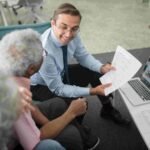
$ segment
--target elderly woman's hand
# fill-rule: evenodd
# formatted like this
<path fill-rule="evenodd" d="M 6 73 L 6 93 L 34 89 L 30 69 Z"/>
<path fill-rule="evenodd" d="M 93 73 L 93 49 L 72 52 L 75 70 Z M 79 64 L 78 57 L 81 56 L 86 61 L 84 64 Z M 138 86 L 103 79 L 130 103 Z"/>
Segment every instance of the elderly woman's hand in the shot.
<path fill-rule="evenodd" d="M 34 110 L 34 108 L 31 103 L 32 103 L 32 94 L 28 89 L 21 86 L 19 86 L 18 90 L 19 88 L 20 99 L 21 97 L 20 101 L 21 99 L 20 103 L 21 101 L 21 108 L 20 106 L 21 112 L 24 112 L 30 110 Z"/>

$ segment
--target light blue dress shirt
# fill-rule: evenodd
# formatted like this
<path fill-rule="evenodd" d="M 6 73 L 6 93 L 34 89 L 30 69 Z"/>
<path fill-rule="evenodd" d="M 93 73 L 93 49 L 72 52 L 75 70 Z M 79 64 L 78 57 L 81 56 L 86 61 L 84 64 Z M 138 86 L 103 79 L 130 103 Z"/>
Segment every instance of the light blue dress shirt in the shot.
<path fill-rule="evenodd" d="M 44 55 L 43 63 L 39 71 L 31 77 L 31 85 L 38 85 L 38 84 L 42 85 L 46 85 L 50 90 L 51 91 L 55 93 L 56 95 L 64 97 L 76 97 L 85 96 L 90 94 L 90 88 L 88 87 L 81 87 L 73 85 L 68 85 L 63 83 L 62 80 L 64 66 L 63 63 L 63 58 L 61 46 L 62 46 L 54 34 L 51 28 L 47 30 L 42 34 L 41 39 L 44 48 L 47 52 L 47 55 Z M 81 40 L 78 34 L 73 40 L 69 42 L 68 47 L 68 63 L 70 62 L 75 58 L 79 64 L 94 71 L 99 72 L 102 65 L 103 65 L 100 61 L 95 59 L 92 55 L 88 53 L 81 41 Z"/>

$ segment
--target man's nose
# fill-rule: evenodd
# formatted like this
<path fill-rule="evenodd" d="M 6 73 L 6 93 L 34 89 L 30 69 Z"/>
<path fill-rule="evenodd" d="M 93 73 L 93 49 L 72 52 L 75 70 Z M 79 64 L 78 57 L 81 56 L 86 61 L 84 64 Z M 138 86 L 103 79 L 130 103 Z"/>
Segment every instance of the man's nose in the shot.
<path fill-rule="evenodd" d="M 67 37 L 72 37 L 72 35 L 73 35 L 71 30 L 67 30 L 65 34 Z"/>

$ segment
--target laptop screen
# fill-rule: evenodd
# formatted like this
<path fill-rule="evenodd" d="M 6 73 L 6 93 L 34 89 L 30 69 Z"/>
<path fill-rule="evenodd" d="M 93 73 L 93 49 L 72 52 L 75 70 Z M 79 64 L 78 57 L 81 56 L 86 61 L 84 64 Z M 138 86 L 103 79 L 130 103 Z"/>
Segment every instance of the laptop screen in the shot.
<path fill-rule="evenodd" d="M 150 90 L 150 56 L 148 60 L 146 63 L 145 67 L 144 68 L 144 72 L 142 74 L 142 80 Z"/>

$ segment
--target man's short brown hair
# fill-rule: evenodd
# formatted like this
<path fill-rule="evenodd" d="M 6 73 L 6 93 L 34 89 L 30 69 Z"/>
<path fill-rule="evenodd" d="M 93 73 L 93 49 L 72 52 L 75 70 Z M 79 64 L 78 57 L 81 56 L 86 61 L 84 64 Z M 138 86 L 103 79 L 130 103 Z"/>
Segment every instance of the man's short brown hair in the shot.
<path fill-rule="evenodd" d="M 68 14 L 72 16 L 79 16 L 80 20 L 81 20 L 82 17 L 79 11 L 76 7 L 69 3 L 64 3 L 60 5 L 54 12 L 52 19 L 55 20 L 56 20 L 59 14 Z"/>

